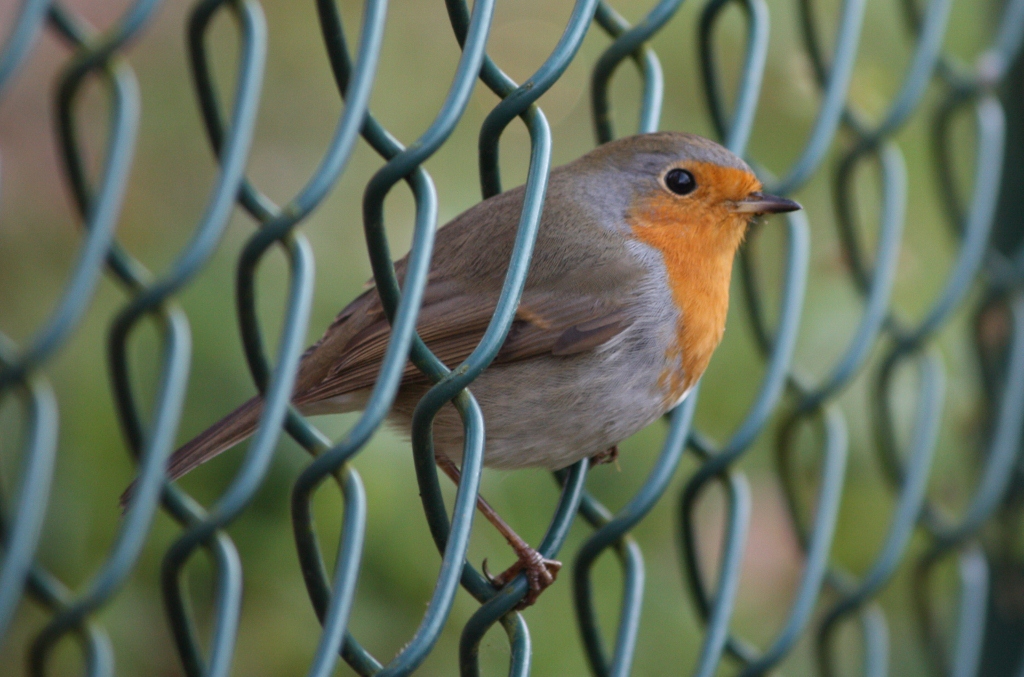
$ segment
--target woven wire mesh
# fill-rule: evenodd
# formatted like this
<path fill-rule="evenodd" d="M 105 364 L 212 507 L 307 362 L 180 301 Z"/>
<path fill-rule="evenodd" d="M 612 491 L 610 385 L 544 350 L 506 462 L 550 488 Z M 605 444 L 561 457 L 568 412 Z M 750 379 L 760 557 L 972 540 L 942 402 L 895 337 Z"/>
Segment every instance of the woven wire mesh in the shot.
<path fill-rule="evenodd" d="M 245 176 L 258 117 L 269 40 L 263 10 L 256 0 L 203 0 L 190 8 L 186 48 L 198 106 L 219 168 L 189 240 L 162 274 L 150 273 L 116 238 L 141 120 L 139 85 L 125 49 L 143 36 L 159 7 L 157 0 L 134 1 L 102 32 L 61 3 L 26 0 L 11 15 L 0 57 L 0 96 L 42 35 L 59 37 L 70 52 L 54 88 L 59 154 L 83 232 L 77 259 L 57 303 L 32 336 L 0 342 L 0 396 L 19 400 L 7 438 L 18 441 L 16 470 L 3 496 L 0 572 L 0 638 L 26 598 L 44 607 L 49 619 L 28 641 L 28 674 L 51 674 L 54 651 L 63 638 L 76 638 L 84 675 L 115 674 L 115 653 L 100 616 L 131 574 L 161 509 L 181 525 L 163 558 L 161 582 L 168 626 L 185 675 L 227 675 L 233 670 L 242 606 L 243 561 L 226 529 L 250 506 L 285 431 L 315 457 L 294 481 L 290 508 L 298 557 L 309 600 L 322 628 L 307 674 L 331 675 L 342 660 L 358 674 L 412 674 L 436 647 L 461 587 L 480 604 L 461 631 L 457 661 L 461 674 L 478 675 L 481 640 L 496 625 L 508 636 L 508 674 L 530 674 L 531 642 L 526 616 L 513 610 L 528 590 L 522 575 L 498 591 L 466 560 L 483 460 L 483 416 L 472 396 L 472 381 L 494 357 L 512 324 L 536 237 L 552 154 L 552 132 L 538 101 L 566 71 L 589 32 L 602 31 L 611 39 L 591 70 L 590 105 L 597 142 L 659 128 L 666 78 L 700 78 L 713 127 L 721 143 L 750 160 L 771 192 L 792 196 L 816 176 L 827 176 L 849 285 L 863 299 L 862 312 L 833 366 L 817 375 L 802 367 L 797 342 L 802 326 L 829 322 L 827 315 L 804 316 L 814 208 L 759 225 L 740 257 L 741 301 L 764 365 L 762 375 L 737 384 L 752 400 L 739 425 L 721 444 L 693 426 L 698 392 L 670 414 L 664 444 L 640 490 L 615 512 L 586 491 L 587 461 L 555 474 L 562 491 L 538 550 L 568 560 L 579 633 L 564 627 L 565 641 L 579 637 L 595 675 L 630 675 L 638 641 L 645 584 L 644 556 L 631 533 L 659 501 L 675 501 L 682 570 L 691 606 L 705 626 L 698 655 L 678 671 L 711 676 L 723 665 L 744 675 L 768 674 L 804 639 L 812 641 L 817 674 L 887 675 L 899 650 L 877 597 L 902 564 L 912 570 L 917 623 L 931 674 L 998 674 L 1020 674 L 1024 633 L 1000 616 L 998 576 L 1020 578 L 1021 438 L 1024 416 L 1024 252 L 1020 214 L 1021 74 L 1012 70 L 1024 36 L 1024 0 L 977 8 L 977 22 L 992 27 L 987 47 L 971 65 L 946 50 L 952 0 L 901 4 L 912 57 L 897 92 L 879 114 L 868 115 L 851 102 L 850 91 L 864 26 L 866 0 L 842 0 L 832 35 L 825 35 L 811 0 L 796 3 L 801 33 L 789 48 L 805 55 L 814 76 L 816 112 L 790 168 L 774 175 L 748 150 L 762 90 L 770 33 L 768 4 L 758 0 L 711 0 L 700 7 L 694 42 L 702 69 L 699 75 L 663 67 L 650 42 L 678 12 L 682 0 L 661 0 L 632 25 L 603 0 L 577 0 L 557 44 L 535 74 L 516 84 L 485 52 L 496 2 L 448 0 L 445 9 L 462 57 L 429 129 L 405 147 L 374 117 L 369 107 L 388 16 L 405 8 L 374 0 L 363 4 L 360 27 L 345 26 L 333 0 L 316 2 L 322 42 L 344 107 L 318 165 L 295 196 L 279 205 Z M 479 174 L 483 198 L 502 192 L 498 150 L 503 133 L 519 117 L 530 135 L 526 197 L 500 303 L 481 343 L 463 365 L 443 365 L 414 334 L 440 211 L 437 193 L 424 165 L 451 136 L 479 81 L 500 98 L 479 129 Z M 138 471 L 138 488 L 101 567 L 73 588 L 41 565 L 37 555 L 56 462 L 60 417 L 46 369 L 79 328 L 104 273 L 121 286 L 125 300 L 108 327 L 106 354 L 119 422 Z M 313 250 L 300 228 L 344 174 L 360 136 L 385 162 L 366 184 L 362 206 L 366 250 L 393 331 L 383 366 L 365 411 L 344 435 L 333 441 L 290 408 L 288 399 L 307 337 L 313 294 Z M 395 656 L 373 655 L 349 629 L 369 519 L 363 482 L 351 464 L 387 416 L 408 358 L 436 383 L 418 408 L 411 443 L 423 509 L 442 563 L 419 626 Z M 163 466 L 177 438 L 192 358 L 190 323 L 176 298 L 210 262 L 237 207 L 257 224 L 237 258 L 235 294 L 245 360 L 266 405 L 242 464 L 225 489 L 205 508 L 163 477 Z M 735 633 L 733 623 L 752 509 L 750 485 L 737 464 L 764 434 L 771 438 L 786 507 L 803 559 L 790 605 L 770 641 L 754 644 Z M 911 319 L 891 303 L 905 232 L 920 216 L 908 212 L 908 167 L 896 136 L 915 115 L 929 120 L 933 149 L 930 164 L 957 250 L 935 298 Z M 978 485 L 957 516 L 928 488 L 943 421 L 946 367 L 936 339 L 963 312 L 973 313 L 985 412 L 978 453 L 959 451 L 955 464 L 978 469 Z M 849 423 L 838 398 L 858 376 L 871 382 L 869 448 L 877 455 L 893 505 L 882 543 L 859 574 L 843 569 L 832 557 L 850 444 Z M 431 418 L 451 400 L 466 425 L 463 473 L 451 510 L 445 506 L 430 442 Z M 394 273 L 384 214 L 385 199 L 404 181 L 416 204 L 409 264 L 401 286 Z M 267 337 L 257 316 L 257 270 L 273 250 L 284 254 L 288 273 L 279 335 Z M 327 482 L 340 492 L 343 517 L 333 569 L 328 570 L 314 523 L 313 500 Z M 82 90 L 97 82 L 108 109 L 100 160 L 91 168 L 79 123 Z M 211 27 L 220 15 L 230 16 L 238 48 L 230 87 L 218 87 L 209 51 Z M 732 3 L 739 7 L 747 36 L 738 73 L 724 75 L 715 30 Z M 202 549 L 210 558 L 214 591 L 211 617 L 198 624 L 182 572 Z M 158 335 L 155 386 L 145 394 L 131 375 L 132 336 L 145 324 Z M 717 484 L 723 497 L 721 548 L 710 577 L 697 505 Z M 595 601 L 594 564 L 609 551 L 618 563 L 621 597 L 616 615 L 603 619 Z M 877 174 L 877 233 L 868 237 L 857 191 L 862 167 Z M 612 78 L 631 61 L 640 78 L 639 101 L 612 101 Z M 594 529 L 576 553 L 561 551 L 577 514 Z M 837 637 L 847 625 L 860 636 L 857 660 L 840 660 Z M 677 496 L 666 496 L 687 452 L 700 461 Z M 972 160 L 954 142 L 954 127 L 963 118 L 973 119 Z M 637 130 L 619 129 L 612 113 L 635 107 Z M 935 571 L 953 564 L 956 585 L 937 585 Z M 782 230 L 782 247 L 760 247 L 767 229 Z M 900 383 L 912 383 L 911 408 L 898 409 Z M 1005 97 L 1018 115 L 1007 117 L 1000 98 L 1005 82 L 1017 83 Z M 763 268 L 780 269 L 775 290 Z"/>

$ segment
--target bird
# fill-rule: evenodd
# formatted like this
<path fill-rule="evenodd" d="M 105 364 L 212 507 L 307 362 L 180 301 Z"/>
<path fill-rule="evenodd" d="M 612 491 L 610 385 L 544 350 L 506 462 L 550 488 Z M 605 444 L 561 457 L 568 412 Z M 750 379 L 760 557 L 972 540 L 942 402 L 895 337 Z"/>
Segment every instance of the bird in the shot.
<path fill-rule="evenodd" d="M 596 462 L 616 459 L 619 443 L 684 401 L 704 372 L 724 333 L 733 260 L 753 217 L 802 209 L 798 202 L 768 194 L 747 163 L 721 145 L 695 134 L 659 131 L 613 140 L 550 172 L 532 260 L 513 324 L 494 360 L 469 387 L 485 416 L 485 467 L 509 470 L 532 466 L 558 470 L 587 457 Z M 479 202 L 437 230 L 427 283 L 417 321 L 417 332 L 436 356 L 451 367 L 467 358 L 487 329 L 506 275 L 524 199 L 522 185 Z M 365 406 L 377 377 L 390 334 L 390 325 L 373 284 L 346 306 L 301 360 L 291 400 L 300 413 L 311 416 L 357 411 Z M 175 451 L 168 461 L 167 476 L 173 481 L 253 434 L 263 406 L 257 395 Z M 545 558 L 519 537 L 481 497 L 477 506 L 506 538 L 519 559 L 505 573 L 488 577 L 499 587 L 524 571 L 530 588 L 519 608 L 530 605 L 555 580 L 561 563 Z M 440 410 L 432 427 L 438 468 L 458 481 L 464 429 L 452 404 Z M 432 383 L 409 362 L 388 419 L 408 432 L 415 407 Z M 407 258 L 394 262 L 397 275 L 403 278 Z"/>

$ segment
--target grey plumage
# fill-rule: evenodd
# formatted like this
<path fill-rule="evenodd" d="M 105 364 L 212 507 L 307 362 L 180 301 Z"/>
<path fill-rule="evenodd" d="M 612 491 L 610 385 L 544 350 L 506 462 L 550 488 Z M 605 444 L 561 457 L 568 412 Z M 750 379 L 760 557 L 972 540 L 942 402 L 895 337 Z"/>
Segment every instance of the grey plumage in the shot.
<path fill-rule="evenodd" d="M 486 415 L 486 465 L 503 469 L 529 466 L 562 467 L 608 448 L 659 417 L 669 405 L 660 376 L 668 369 L 680 369 L 679 356 L 670 350 L 681 319 L 666 282 L 666 269 L 660 252 L 631 236 L 626 217 L 637 195 L 665 189 L 660 181 L 666 166 L 685 160 L 750 171 L 744 162 L 715 143 L 688 134 L 660 133 L 612 142 L 552 172 L 534 254 L 517 320 L 494 363 L 470 387 Z M 521 186 L 479 203 L 438 230 L 427 290 L 417 326 L 422 338 L 451 367 L 467 357 L 481 337 L 493 313 L 512 249 L 524 195 Z M 378 371 L 388 336 L 388 325 L 372 288 L 344 309 L 319 342 L 304 355 L 295 387 L 294 403 L 308 415 L 361 409 Z M 176 451 L 168 467 L 174 479 L 253 433 L 261 405 L 255 398 Z M 409 365 L 391 417 L 401 427 L 408 430 L 414 406 L 430 383 Z M 462 426 L 451 404 L 435 420 L 434 437 L 437 450 L 457 461 L 461 458 Z M 395 263 L 400 277 L 404 271 L 404 259 Z"/>

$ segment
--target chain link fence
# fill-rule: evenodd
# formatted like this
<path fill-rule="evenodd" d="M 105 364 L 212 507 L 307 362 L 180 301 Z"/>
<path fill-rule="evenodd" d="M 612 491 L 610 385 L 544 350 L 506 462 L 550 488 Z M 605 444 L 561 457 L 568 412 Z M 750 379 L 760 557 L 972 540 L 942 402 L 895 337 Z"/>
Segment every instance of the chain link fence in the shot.
<path fill-rule="evenodd" d="M 915 620 L 930 675 L 1024 675 L 1024 571 L 1021 437 L 1024 426 L 1024 226 L 1020 211 L 1024 149 L 1024 72 L 1014 68 L 1024 34 L 1024 0 L 972 7 L 973 21 L 988 32 L 987 46 L 970 62 L 950 51 L 952 0 L 900 4 L 911 56 L 891 100 L 869 113 L 849 96 L 862 43 L 866 0 L 840 0 L 827 31 L 812 0 L 794 2 L 800 29 L 786 48 L 810 65 L 815 114 L 804 132 L 773 125 L 770 134 L 805 138 L 787 169 L 774 174 L 750 151 L 766 68 L 772 11 L 764 0 L 711 0 L 700 5 L 696 26 L 672 23 L 682 0 L 661 0 L 631 25 L 604 0 L 577 0 L 554 48 L 533 75 L 517 84 L 487 54 L 495 0 L 446 1 L 451 33 L 462 53 L 443 101 L 427 130 L 404 146 L 369 109 L 389 15 L 409 10 L 400 3 L 366 0 L 358 27 L 345 26 L 334 0 L 316 0 L 321 41 L 344 106 L 315 170 L 291 199 L 275 202 L 247 176 L 268 62 L 268 27 L 258 0 L 202 0 L 187 15 L 187 53 L 199 111 L 218 167 L 188 241 L 162 273 L 151 273 L 117 237 L 142 120 L 140 86 L 127 51 L 161 10 L 158 0 L 136 0 L 100 31 L 62 2 L 26 0 L 9 12 L 0 59 L 0 97 L 39 41 L 57 37 L 69 52 L 53 88 L 57 148 L 81 229 L 77 258 L 47 319 L 19 341 L 0 336 L 0 394 L 8 411 L 4 433 L 15 458 L 5 464 L 0 561 L 0 636 L 27 638 L 24 648 L 4 646 L 6 656 L 25 656 L 28 674 L 114 675 L 117 652 L 104 628 L 104 613 L 134 571 L 161 511 L 181 526 L 164 550 L 160 578 L 167 625 L 184 675 L 230 675 L 241 629 L 244 561 L 227 530 L 250 507 L 285 431 L 314 457 L 293 482 L 290 507 L 295 544 L 308 599 L 322 627 L 306 674 L 335 675 L 341 660 L 359 675 L 412 675 L 437 647 L 461 588 L 479 604 L 461 629 L 457 656 L 445 657 L 446 674 L 480 675 L 481 641 L 498 625 L 508 638 L 508 675 L 528 675 L 533 661 L 528 615 L 513 610 L 528 590 L 524 575 L 497 591 L 467 558 L 483 453 L 483 416 L 470 394 L 473 380 L 493 358 L 510 328 L 526 277 L 551 163 L 552 129 L 537 102 L 569 69 L 589 32 L 609 36 L 590 72 L 589 104 L 597 142 L 659 128 L 667 79 L 697 79 L 718 140 L 756 166 L 769 192 L 793 196 L 817 176 L 831 182 L 831 202 L 761 224 L 741 253 L 738 297 L 764 370 L 732 385 L 751 401 L 739 424 L 721 442 L 693 426 L 697 394 L 671 413 L 663 446 L 640 489 L 615 512 L 587 492 L 587 461 L 555 474 L 561 492 L 538 551 L 569 561 L 559 586 L 570 586 L 579 630 L 563 627 L 559 642 L 580 641 L 593 675 L 628 675 L 634 669 L 645 588 L 645 560 L 632 532 L 660 500 L 675 506 L 680 563 L 689 601 L 678 613 L 696 613 L 703 627 L 699 652 L 673 671 L 699 675 L 771 673 L 804 641 L 812 648 L 810 674 L 891 674 L 908 636 L 893 631 L 878 597 L 900 568 L 911 572 Z M 479 178 L 484 198 L 502 192 L 499 141 L 518 117 L 530 135 L 525 205 L 500 302 L 482 341 L 463 365 L 443 365 L 414 334 L 438 220 L 439 197 L 424 164 L 449 140 L 480 82 L 500 98 L 478 129 Z M 330 439 L 288 406 L 298 361 L 307 343 L 314 288 L 314 250 L 300 228 L 344 175 L 360 137 L 384 162 L 365 185 L 362 208 L 366 248 L 393 334 L 367 409 L 339 439 Z M 72 586 L 37 558 L 55 470 L 62 415 L 47 373 L 82 324 L 104 274 L 119 286 L 125 300 L 109 322 L 105 356 L 120 427 L 138 474 L 137 490 L 99 569 Z M 350 629 L 367 530 L 373 527 L 362 479 L 351 464 L 381 425 L 394 399 L 407 358 L 434 381 L 411 443 L 423 509 L 441 560 L 432 594 L 415 630 L 395 655 L 373 654 Z M 266 403 L 258 430 L 230 482 L 206 507 L 164 479 L 164 464 L 178 439 L 192 356 L 191 329 L 177 298 L 211 262 L 237 209 L 257 224 L 236 258 L 235 298 L 245 361 Z M 750 483 L 738 464 L 760 439 L 769 439 L 788 518 L 803 560 L 789 605 L 768 641 L 747 641 L 733 623 L 753 508 Z M 839 398 L 856 378 L 869 384 L 865 453 L 876 454 L 891 505 L 878 547 L 865 543 L 864 568 L 848 571 L 833 556 L 851 445 L 850 418 Z M 948 383 L 938 333 L 970 328 L 978 357 L 982 416 L 976 450 L 956 449 L 952 465 L 978 474 L 970 496 L 955 513 L 929 483 L 942 437 Z M 862 301 L 859 316 L 829 369 L 801 367 L 800 332 L 831 321 L 827 312 L 804 312 L 814 220 L 824 208 L 833 212 L 849 287 Z M 933 298 L 907 314 L 891 301 L 907 232 L 928 217 L 908 210 L 913 180 L 930 182 L 957 245 Z M 451 508 L 446 508 L 428 440 L 431 416 L 452 400 L 467 430 L 463 474 Z M 401 286 L 394 273 L 383 205 L 394 191 L 408 190 L 415 203 L 409 268 Z M 258 317 L 257 272 L 275 251 L 287 264 L 279 334 L 267 336 Z M 343 515 L 332 567 L 314 524 L 314 496 L 338 491 Z M 699 50 L 699 74 L 663 64 L 649 42 L 665 30 Z M 212 593 L 209 616 L 197 619 L 184 572 L 202 551 L 209 557 Z M 897 137 L 916 118 L 931 128 L 928 162 L 908 165 Z M 620 596 L 613 616 L 599 600 L 594 566 L 607 553 L 615 559 Z M 711 553 L 698 506 L 709 492 L 723 496 L 720 553 Z M 228 16 L 236 53 L 229 77 L 217 76 L 212 35 Z M 723 20 L 746 34 L 731 73 L 718 38 Z M 80 120 L 88 88 L 105 103 L 105 129 L 94 130 Z M 635 66 L 638 101 L 613 96 L 613 77 Z M 29 634 L 13 632 L 25 604 L 45 609 L 45 622 Z M 592 530 L 575 553 L 562 548 L 578 515 Z M 152 384 L 140 387 L 132 361 L 155 364 Z M 54 656 L 68 637 L 78 649 L 69 669 Z M 638 129 L 623 129 L 612 114 L 633 107 Z M 132 345 L 146 330 L 157 338 L 143 358 Z M 877 199 L 864 200 L 862 176 L 874 174 Z M 772 229 L 783 233 L 777 247 L 761 243 Z M 687 453 L 700 462 L 692 472 L 679 470 Z"/>

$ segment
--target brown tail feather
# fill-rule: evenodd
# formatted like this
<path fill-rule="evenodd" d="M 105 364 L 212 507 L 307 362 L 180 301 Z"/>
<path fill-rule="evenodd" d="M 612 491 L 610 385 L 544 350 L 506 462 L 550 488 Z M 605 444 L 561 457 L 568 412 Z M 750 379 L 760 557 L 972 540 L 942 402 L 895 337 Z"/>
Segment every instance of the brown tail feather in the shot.
<path fill-rule="evenodd" d="M 224 451 L 244 440 L 253 434 L 262 408 L 262 399 L 252 398 L 232 412 L 178 449 L 172 454 L 168 462 L 167 472 L 170 480 L 175 480 Z M 133 495 L 136 482 L 132 482 L 122 495 L 119 502 L 124 508 Z"/>

